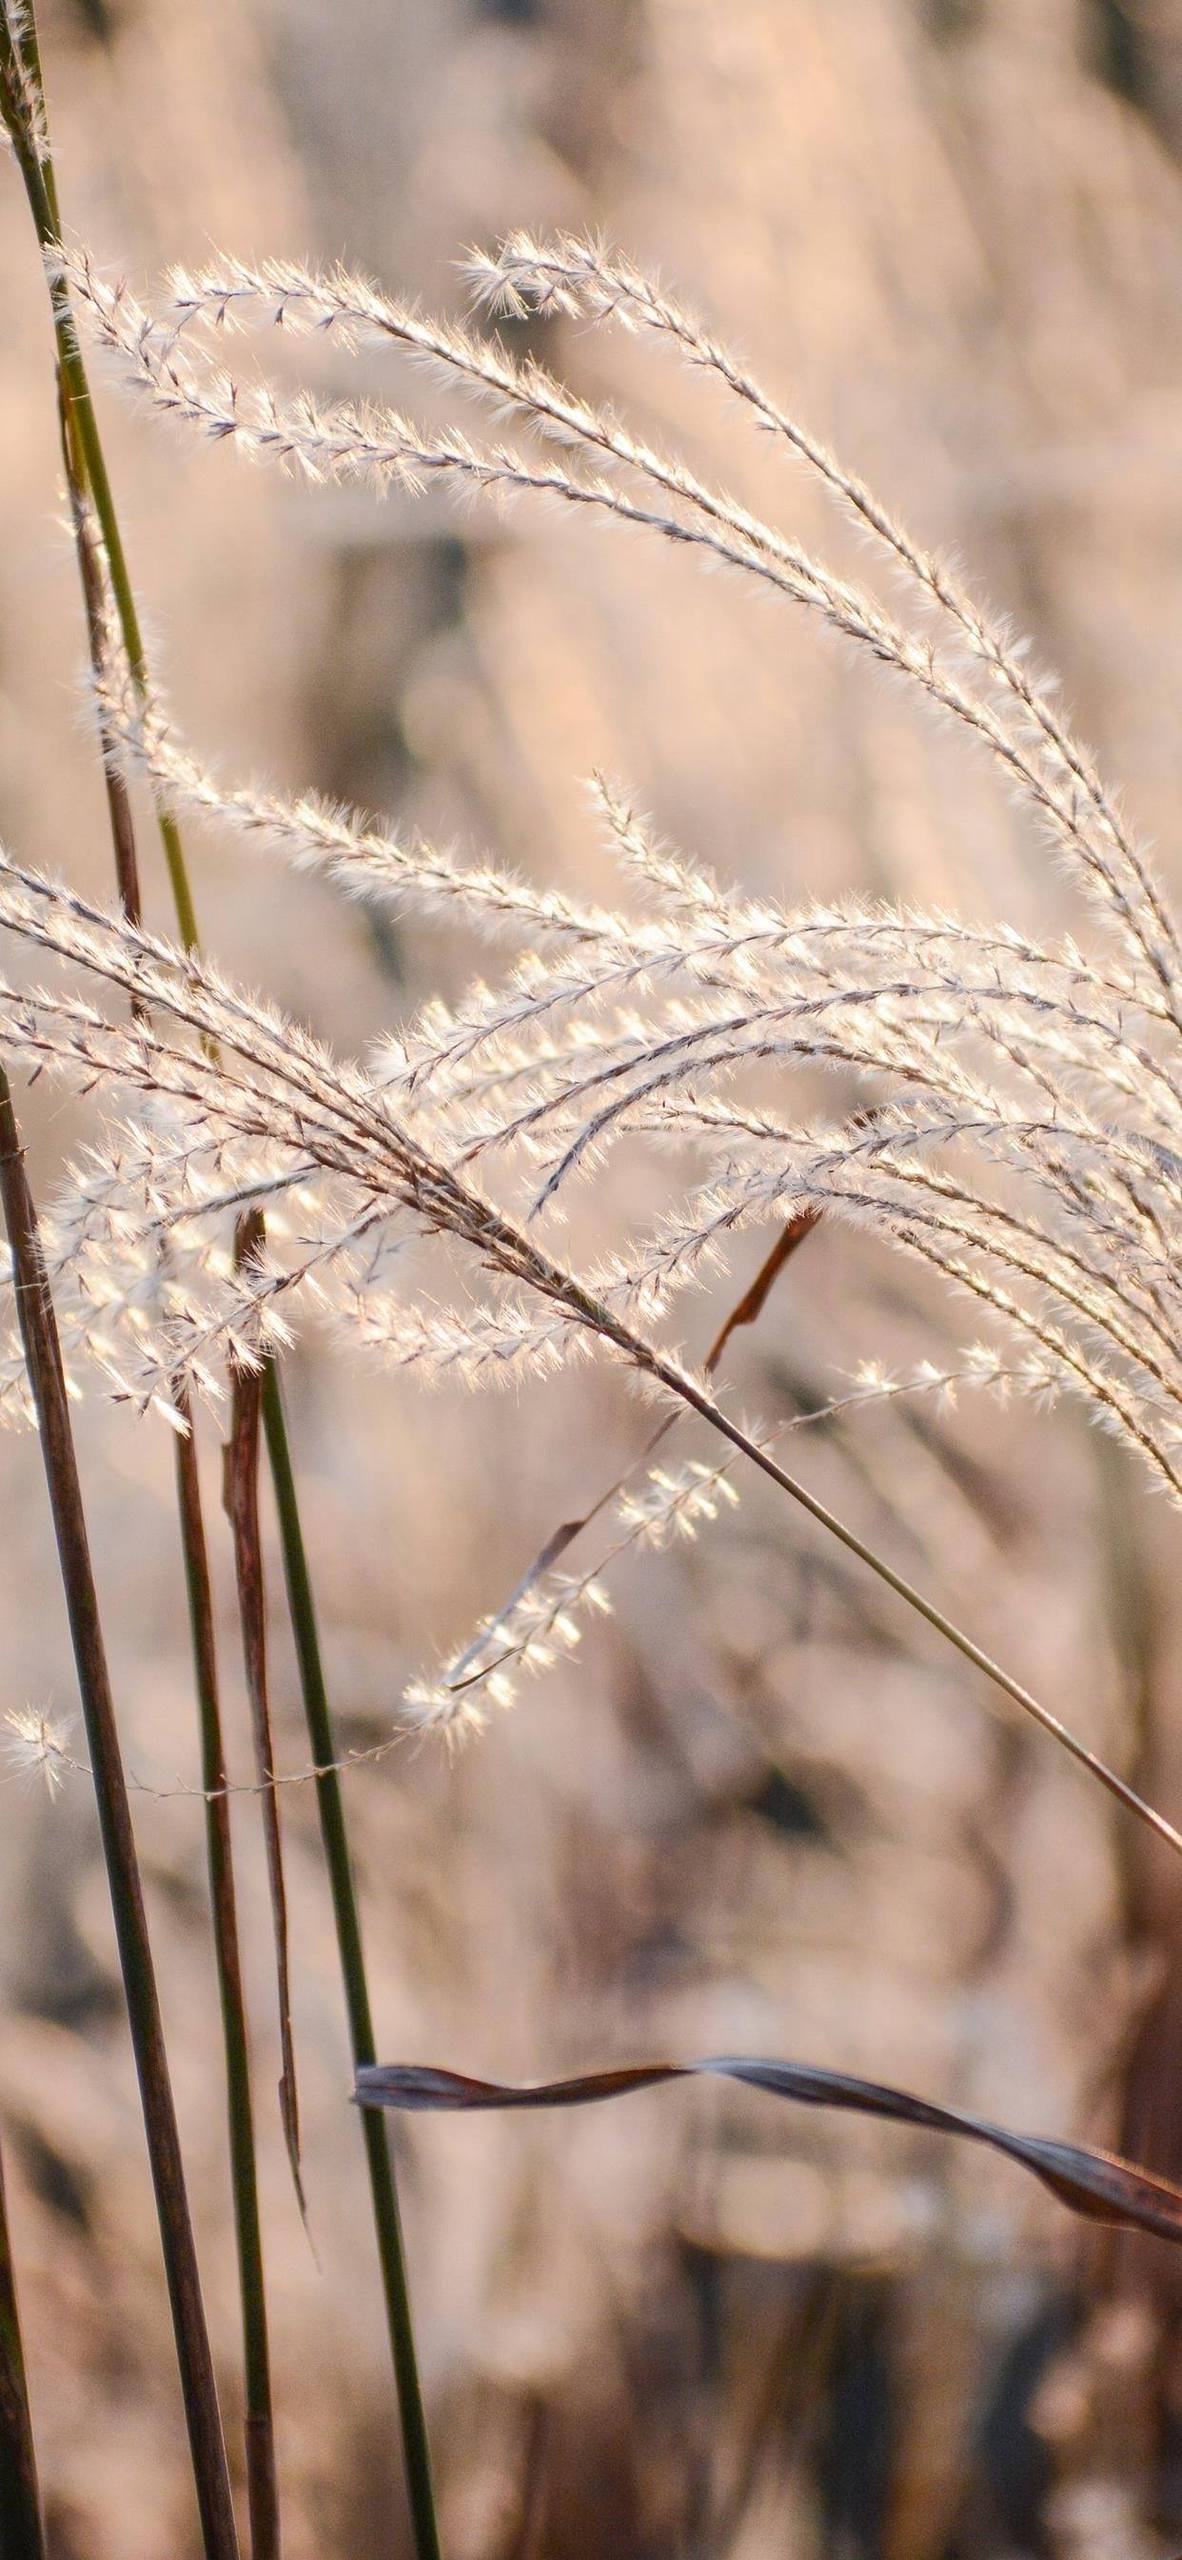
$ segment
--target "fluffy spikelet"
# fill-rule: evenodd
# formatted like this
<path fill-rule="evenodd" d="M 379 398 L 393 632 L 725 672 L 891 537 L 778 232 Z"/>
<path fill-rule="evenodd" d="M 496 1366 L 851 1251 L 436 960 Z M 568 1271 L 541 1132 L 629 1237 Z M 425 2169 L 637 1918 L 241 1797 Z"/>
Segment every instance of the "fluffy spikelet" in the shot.
<path fill-rule="evenodd" d="M 479 295 L 506 310 L 610 319 L 666 343 L 803 463 L 874 538 L 921 619 L 914 625 L 601 408 L 478 333 L 435 322 L 351 276 L 225 259 L 173 278 L 153 311 L 71 251 L 54 264 L 88 331 L 139 396 L 186 427 L 309 478 L 546 497 L 691 548 L 818 616 L 993 755 L 1092 901 L 1095 948 L 861 900 L 793 910 L 734 894 L 654 830 L 617 785 L 594 782 L 595 813 L 626 894 L 588 904 L 393 832 L 315 797 L 221 781 L 184 743 L 160 704 L 133 696 L 113 649 L 97 685 L 107 751 L 146 777 L 159 800 L 370 900 L 413 903 L 516 943 L 503 973 L 421 1013 L 365 1062 L 345 1062 L 228 977 L 0 856 L 0 923 L 75 975 L 43 991 L 0 985 L 0 1027 L 11 1055 L 116 1098 L 110 1133 L 74 1174 L 46 1234 L 68 1356 L 119 1395 L 172 1410 L 176 1382 L 216 1394 L 226 1357 L 255 1362 L 306 1306 L 385 1362 L 465 1383 L 517 1382 L 603 1347 L 651 1390 L 737 1433 L 663 1332 L 671 1301 L 746 1228 L 805 1213 L 864 1226 L 972 1299 L 1002 1343 L 897 1380 L 873 1369 L 829 1413 L 914 1394 L 1072 1392 L 1137 1452 L 1158 1484 L 1182 1493 L 1182 957 L 1166 902 L 1112 798 L 1003 626 L 671 296 L 597 243 L 516 238 L 476 267 Z M 615 1555 L 693 1529 L 730 1497 L 730 1460 L 654 1470 L 620 1490 L 605 1545 L 585 1572 L 539 1570 L 407 1704 L 411 1721 L 457 1734 L 574 1640 Z M 400 412 L 232 378 L 211 350 L 245 322 L 408 355 L 513 421 L 514 445 L 422 429 Z M 550 1243 L 571 1185 L 622 1142 L 658 1158 L 665 1212 L 584 1273 Z M 269 1246 L 243 1271 L 233 1265 L 233 1217 L 251 1199 L 268 1202 Z M 454 1298 L 435 1295 L 439 1247 L 464 1267 Z M 11 1345 L 0 1361 L 0 1411 L 20 1403 Z M 785 1088 L 798 1068 L 814 1071 L 803 1110 Z M 771 1444 L 737 1435 L 757 1464 Z"/>
<path fill-rule="evenodd" d="M 580 1573 L 560 1572 L 540 1562 L 498 1611 L 483 1619 L 466 1647 L 408 1686 L 403 1703 L 409 1721 L 418 1729 L 439 1730 L 457 1742 L 483 1729 L 489 1708 L 512 1704 L 522 1678 L 549 1669 L 560 1652 L 572 1652 L 581 1637 L 580 1619 L 610 1612 L 606 1578 L 626 1553 L 691 1538 L 740 1499 L 733 1480 L 734 1459 L 711 1465 L 693 1459 L 676 1469 L 640 1465 L 622 1482 L 609 1506 L 605 1535 L 592 1561 Z M 952 1404 L 960 1387 L 988 1388 L 1003 1396 L 1018 1378 L 1031 1393 L 1054 1387 L 1053 1377 L 1030 1360 L 1017 1371 L 989 1346 L 973 1346 L 954 1371 L 925 1362 L 906 1376 L 892 1376 L 868 1362 L 851 1390 L 761 1436 L 761 1444 L 770 1450 L 794 1433 L 905 1398 Z"/>
<path fill-rule="evenodd" d="M 956 584 L 829 457 L 735 370 L 767 425 L 775 422 L 880 536 L 984 670 L 988 691 L 980 695 L 926 633 L 911 630 L 874 598 L 671 456 L 661 454 L 607 411 L 575 397 L 544 372 L 445 324 L 430 323 L 356 279 L 276 265 L 254 271 L 231 258 L 178 281 L 162 316 L 152 316 L 121 285 L 107 286 L 84 253 L 57 251 L 52 272 L 70 285 L 85 326 L 136 391 L 182 424 L 259 460 L 276 460 L 315 481 L 348 480 L 414 488 L 436 478 L 470 493 L 548 496 L 697 549 L 812 611 L 919 690 L 933 706 L 973 732 L 1038 814 L 1056 846 L 1098 901 L 1115 914 L 1138 971 L 1147 973 L 1174 1008 L 1180 954 L 1172 922 L 1150 870 L 1084 756 L 1030 680 L 999 627 L 977 614 Z M 563 450 L 557 463 L 503 445 L 477 446 L 456 430 L 433 438 L 396 410 L 318 401 L 311 393 L 281 394 L 264 380 L 242 387 L 190 342 L 194 321 L 222 324 L 233 315 L 331 331 L 344 347 L 378 336 L 420 358 Z M 522 251 L 513 269 L 512 293 L 522 299 L 529 261 Z M 726 371 L 722 352 L 703 340 L 709 369 Z M 652 286 L 647 298 L 653 312 L 675 311 Z"/>
<path fill-rule="evenodd" d="M 890 933 L 883 918 L 820 915 L 752 920 L 711 892 L 706 902 L 711 947 L 744 951 L 743 990 L 643 1006 L 607 1045 L 532 1054 L 527 1032 L 557 1001 L 553 976 L 528 964 L 512 974 L 502 1015 L 488 989 L 479 998 L 479 1041 L 507 1114 L 486 1083 L 478 1138 L 452 1087 L 432 1110 L 442 1055 L 472 1057 L 473 1022 L 436 1031 L 432 1061 L 351 1070 L 213 972 L 9 864 L 0 872 L 0 911 L 10 926 L 220 1047 L 179 1046 L 142 1018 L 118 1027 L 79 997 L 3 994 L 11 1037 L 32 1060 L 169 1099 L 169 1112 L 111 1153 L 76 1195 L 83 1220 L 57 1257 L 84 1272 L 90 1345 L 130 1392 L 107 1332 L 116 1309 L 161 1345 L 157 1386 L 216 1341 L 250 1349 L 251 1323 L 303 1280 L 343 1311 L 353 1332 L 394 1361 L 476 1377 L 531 1365 L 544 1371 L 593 1334 L 656 1376 L 652 1345 L 633 1336 L 724 1238 L 753 1222 L 808 1207 L 875 1225 L 1025 1331 L 1175 1485 L 1179 1317 L 1176 1242 L 1182 1205 L 1182 1156 L 1158 1132 L 1177 1134 L 1177 1099 L 1161 1065 L 1128 1034 L 1121 1005 L 1078 989 L 1074 958 L 1032 969 L 1029 957 L 993 953 L 979 983 L 955 976 L 956 933 L 939 919 Z M 710 1150 L 722 1165 L 659 1230 L 584 1283 L 555 1263 L 470 1183 L 473 1149 L 552 1154 L 539 1204 L 629 1127 Z M 379 1235 L 399 1215 L 468 1243 L 511 1296 L 487 1311 L 410 1310 L 353 1257 L 359 1234 Z M 209 1252 L 187 1297 L 160 1248 L 162 1232 L 194 1234 L 249 1196 L 312 1193 L 318 1222 L 287 1265 L 232 1278 Z M 800 1128 L 725 1098 L 737 1069 L 795 1058 L 876 1073 L 881 1093 L 868 1118 Z M 1111 1060 L 1118 1068 L 1106 1118 L 1092 1104 Z M 702 948 L 669 930 L 692 974 L 701 973 Z M 1091 1101 L 1056 1098 L 1072 1064 Z M 509 1061 L 497 1054 L 502 1027 L 516 1040 Z M 672 887 L 679 920 L 684 896 L 680 866 Z M 752 947 L 763 941 L 753 996 Z M 1024 1073 L 1034 1098 L 1011 1088 Z"/>
<path fill-rule="evenodd" d="M 566 235 L 543 244 L 520 230 L 509 237 L 495 256 L 477 252 L 468 265 L 476 302 L 518 318 L 536 315 L 610 320 L 669 343 L 685 361 L 722 385 L 748 417 L 814 471 L 843 508 L 878 541 L 928 605 L 954 629 L 1018 714 L 1037 750 L 1043 752 L 1069 791 L 1081 794 L 1101 841 L 1144 899 L 1165 952 L 1178 959 L 1172 925 L 1145 863 L 1089 757 L 1060 719 L 1048 687 L 1031 679 L 1023 649 L 1005 623 L 981 608 L 946 562 L 919 544 L 862 479 L 768 395 L 744 363 L 654 279 L 598 241 Z"/>
<path fill-rule="evenodd" d="M 46 1709 L 32 1706 L 8 1711 L 3 1720 L 4 1728 L 0 1751 L 15 1775 L 40 1777 L 51 1799 L 58 1793 L 66 1773 L 75 1765 L 68 1754 L 68 1735 Z"/>
<path fill-rule="evenodd" d="M 692 1538 L 701 1524 L 715 1520 L 721 1507 L 738 1502 L 728 1464 L 710 1466 L 692 1460 L 676 1471 L 650 1467 L 639 1482 L 623 1485 L 611 1509 L 616 1532 L 594 1564 L 579 1575 L 543 1569 L 527 1577 L 500 1612 L 484 1619 L 467 1648 L 407 1688 L 403 1707 L 412 1725 L 442 1730 L 459 1739 L 482 1727 L 488 1707 L 511 1704 L 521 1678 L 550 1668 L 559 1654 L 572 1652 L 581 1640 L 583 1615 L 606 1613 L 610 1606 L 602 1576 L 631 1547 L 660 1547 L 674 1537 Z"/>
<path fill-rule="evenodd" d="M 48 148 L 44 101 L 31 67 L 28 45 L 30 30 L 27 10 L 16 0 L 4 0 L 0 12 L 0 125 L 3 129 L 2 138 L 20 159 L 33 161 L 40 170 L 46 163 Z"/>

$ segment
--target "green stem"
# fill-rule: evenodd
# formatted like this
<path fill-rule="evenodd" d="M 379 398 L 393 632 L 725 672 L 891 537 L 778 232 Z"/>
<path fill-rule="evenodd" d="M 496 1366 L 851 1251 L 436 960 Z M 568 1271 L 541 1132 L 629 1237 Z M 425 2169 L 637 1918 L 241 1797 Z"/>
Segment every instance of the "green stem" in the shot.
<path fill-rule="evenodd" d="M 157 2208 L 205 2550 L 208 2560 L 238 2560 L 238 2543 L 148 1928 L 85 1520 L 55 1315 L 8 1082 L 0 1069 L 0 1194 L 11 1253 L 19 1324 L 35 1406 L 81 1699 Z"/>
<path fill-rule="evenodd" d="M 87 375 L 64 280 L 53 278 L 49 286 L 62 394 L 80 447 L 106 553 L 113 596 L 132 680 L 142 699 L 149 688 L 146 654 L 134 593 Z M 53 162 L 47 153 L 38 161 L 18 118 L 7 112 L 5 116 L 23 178 L 42 254 L 60 245 L 61 221 Z M 173 816 L 157 802 L 156 814 L 181 938 L 188 949 L 197 945 L 198 929 L 179 829 Z M 26 72 L 43 104 L 44 91 L 34 10 L 27 0 L 22 48 Z M 1 41 L 11 54 L 15 48 L 6 20 Z"/>
<path fill-rule="evenodd" d="M 5 2560 L 45 2560 L 45 2549 L 14 2272 L 8 2227 L 2 2160 L 0 2163 L 0 2548 Z"/>
<path fill-rule="evenodd" d="M 273 1360 L 263 1370 L 263 1419 L 273 1479 L 288 1596 L 307 1726 L 316 1772 L 317 1801 L 333 1906 L 354 2069 L 377 2060 L 371 2005 L 335 1742 L 278 1372 Z M 386 2128 L 380 2117 L 364 2109 L 361 2114 L 390 2341 L 400 2400 L 407 2484 L 419 2560 L 439 2560 L 440 2547 L 434 2501 L 430 2456 L 416 2352 L 398 2199 Z"/>

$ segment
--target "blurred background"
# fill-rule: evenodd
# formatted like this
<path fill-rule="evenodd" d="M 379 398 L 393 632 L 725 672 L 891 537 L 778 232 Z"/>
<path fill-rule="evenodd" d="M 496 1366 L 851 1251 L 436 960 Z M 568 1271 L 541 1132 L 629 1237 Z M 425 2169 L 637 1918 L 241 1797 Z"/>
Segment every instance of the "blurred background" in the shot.
<path fill-rule="evenodd" d="M 72 227 L 133 282 L 210 247 L 348 260 L 433 306 L 460 307 L 459 255 L 516 225 L 602 227 L 736 339 L 775 391 L 1028 633 L 1174 883 L 1182 549 L 1182 13 L 1175 0 L 858 0 L 337 0 L 44 0 L 42 33 L 63 198 Z M 663 2052 L 777 2052 L 889 2079 L 1032 2129 L 1121 2146 L 1182 2175 L 1182 1903 L 1177 1876 L 1050 1745 L 1001 1718 L 967 1675 L 801 1519 L 746 1485 L 742 1507 L 697 1543 L 621 1571 L 612 1619 L 457 1758 L 410 1746 L 348 1780 L 383 2055 L 528 2078 Z M 794 2115 L 748 2092 L 688 2089 L 583 2117 L 423 2122 L 397 2141 L 449 2560 L 1169 2560 L 1182 2544 L 1182 2286 L 1166 2245 L 1090 2237 L 1006 2166 L 885 2127 Z M 104 431 L 154 653 L 183 730 L 227 772 L 319 786 L 598 898 L 612 894 L 583 779 L 606 767 L 691 854 L 782 898 L 863 889 L 1041 927 L 1078 921 L 1041 845 L 973 751 L 807 624 L 661 551 L 557 518 L 308 493 L 171 439 L 103 392 Z M 167 2315 L 89 1788 L 0 1785 L 0 2100 L 40 2458 L 58 2560 L 181 2560 L 195 2545 Z M 1086 1421 L 968 1407 L 862 1417 L 802 1448 L 807 1477 L 1176 1818 L 1182 1805 L 1178 1528 Z M 289 1398 L 334 1704 L 349 1747 L 383 1739 L 407 1678 L 502 1600 L 555 1524 L 596 1497 L 638 1445 L 644 1416 L 610 1371 L 487 1402 L 376 1377 L 310 1338 L 289 1365 Z M 314 1804 L 284 1794 L 312 2254 L 283 2162 L 266 1881 L 251 1802 L 235 1812 L 265 2175 L 286 2546 L 290 2560 L 407 2552 L 391 2394 Z M 0 833 L 19 853 L 107 890 L 103 805 L 76 688 L 83 642 L 59 481 L 48 321 L 25 206 L 13 169 L 0 170 Z M 465 980 L 476 955 L 413 917 L 391 929 L 211 838 L 193 845 L 202 926 L 216 954 L 346 1049 Z M 167 1434 L 93 1402 L 78 1417 L 91 1524 L 129 1762 L 147 1790 L 193 1786 L 198 1765 Z M 808 1240 L 726 1367 L 737 1400 L 768 1419 L 833 1391 L 860 1360 L 953 1359 L 974 1321 L 881 1247 L 825 1230 Z M 235 2440 L 237 2307 L 200 1804 L 145 1792 L 136 1805 L 211 2314 Z M 557 323 L 533 333 L 546 358 L 832 550 L 819 493 L 651 348 Z M 3 1446 L 0 1706 L 72 1708 L 72 1676 L 35 1443 Z M 202 1436 L 233 1766 L 250 1767 L 215 1427 Z M 277 1565 L 271 1558 L 274 1708 L 285 1765 L 307 1757 Z M 652 1173 L 619 1162 L 597 1194 L 603 1241 L 652 1207 Z M 84 1123 L 40 1091 L 24 1106 L 43 1184 Z M 754 1237 L 683 1326 L 699 1351 L 767 1245 Z M 391 367 L 366 375 L 421 411 L 436 399 Z M 168 916 L 147 830 L 140 851 L 154 920 Z"/>

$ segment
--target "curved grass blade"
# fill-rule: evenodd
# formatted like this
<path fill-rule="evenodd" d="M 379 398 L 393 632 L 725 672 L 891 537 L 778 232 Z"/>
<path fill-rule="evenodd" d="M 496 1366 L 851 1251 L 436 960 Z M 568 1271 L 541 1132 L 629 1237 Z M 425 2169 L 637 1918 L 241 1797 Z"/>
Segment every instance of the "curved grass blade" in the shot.
<path fill-rule="evenodd" d="M 970 2113 L 941 2106 L 884 2084 L 794 2062 L 745 2057 L 711 2057 L 695 2061 L 635 2065 L 527 2087 L 488 2082 L 429 2066 L 371 2066 L 356 2073 L 355 2097 L 362 2106 L 433 2112 L 566 2107 L 598 2102 L 661 2084 L 699 2076 L 725 2078 L 802 2105 L 843 2110 L 960 2137 L 987 2146 L 1025 2167 L 1071 2210 L 1096 2220 L 1138 2228 L 1182 2244 L 1182 2188 L 1116 2156 L 1046 2137 L 1021 2135 Z"/>

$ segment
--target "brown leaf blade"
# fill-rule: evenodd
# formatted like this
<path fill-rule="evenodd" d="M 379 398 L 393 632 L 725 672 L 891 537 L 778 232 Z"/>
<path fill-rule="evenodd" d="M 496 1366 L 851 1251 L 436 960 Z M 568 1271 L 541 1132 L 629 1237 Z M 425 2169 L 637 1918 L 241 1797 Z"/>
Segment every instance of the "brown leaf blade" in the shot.
<path fill-rule="evenodd" d="M 357 2073 L 355 2095 L 359 2105 L 419 2112 L 556 2108 L 594 2103 L 681 2079 L 708 2075 L 744 2084 L 793 2103 L 857 2113 L 981 2143 L 1024 2167 L 1073 2211 L 1089 2218 L 1140 2229 L 1182 2244 L 1182 2188 L 1120 2157 L 1051 2138 L 1019 2134 L 968 2112 L 947 2108 L 888 2085 L 794 2062 L 748 2057 L 710 2057 L 694 2061 L 635 2065 L 532 2086 L 488 2082 L 431 2066 L 370 2066 Z"/>

